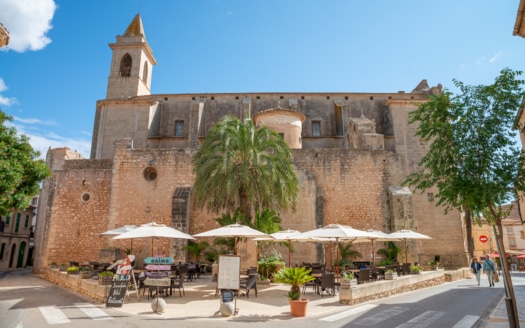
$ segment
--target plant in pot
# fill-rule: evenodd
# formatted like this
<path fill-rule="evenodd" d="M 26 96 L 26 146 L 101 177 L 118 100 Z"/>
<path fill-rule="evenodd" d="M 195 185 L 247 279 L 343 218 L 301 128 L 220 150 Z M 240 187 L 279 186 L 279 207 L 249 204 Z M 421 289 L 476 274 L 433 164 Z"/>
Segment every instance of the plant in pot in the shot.
<path fill-rule="evenodd" d="M 420 274 L 421 268 L 420 269 L 419 265 L 411 265 L 410 268 L 411 273 L 414 274 Z"/>
<path fill-rule="evenodd" d="M 78 266 L 71 266 L 66 269 L 67 274 L 69 275 L 78 274 L 80 269 Z"/>
<path fill-rule="evenodd" d="M 80 268 L 80 278 L 83 279 L 90 279 L 92 274 L 92 271 L 90 267 L 84 267 Z"/>
<path fill-rule="evenodd" d="M 395 274 L 394 270 L 390 269 L 389 269 L 385 271 L 385 280 L 393 280 L 394 278 L 394 272 Z"/>
<path fill-rule="evenodd" d="M 59 271 L 64 272 L 66 272 L 67 267 L 65 263 L 61 263 L 63 264 L 60 264 Z"/>
<path fill-rule="evenodd" d="M 439 262 L 437 261 L 430 261 L 429 263 L 431 271 L 432 270 L 437 270 L 439 265 Z"/>
<path fill-rule="evenodd" d="M 260 257 L 260 259 L 258 262 L 258 272 L 260 277 L 266 277 L 271 280 L 274 279 L 274 275 L 279 271 L 284 268 L 285 264 L 281 253 L 274 249 L 270 253 Z"/>
<path fill-rule="evenodd" d="M 51 262 L 50 266 L 53 270 L 54 269 L 58 268 L 57 262 L 53 262 L 55 261 Z"/>
<path fill-rule="evenodd" d="M 349 288 L 353 285 L 357 285 L 357 281 L 353 273 L 348 271 L 343 271 L 341 274 L 341 289 L 351 289 Z"/>
<path fill-rule="evenodd" d="M 99 285 L 107 285 L 111 284 L 113 279 L 114 273 L 111 271 L 103 271 L 98 274 L 99 278 Z"/>
<path fill-rule="evenodd" d="M 274 281 L 277 283 L 283 283 L 291 286 L 290 291 L 286 294 L 289 300 L 291 315 L 295 317 L 304 317 L 306 314 L 306 310 L 308 302 L 308 298 L 301 298 L 301 291 L 300 286 L 316 279 L 310 274 L 310 270 L 305 267 L 287 267 L 274 274 Z"/>

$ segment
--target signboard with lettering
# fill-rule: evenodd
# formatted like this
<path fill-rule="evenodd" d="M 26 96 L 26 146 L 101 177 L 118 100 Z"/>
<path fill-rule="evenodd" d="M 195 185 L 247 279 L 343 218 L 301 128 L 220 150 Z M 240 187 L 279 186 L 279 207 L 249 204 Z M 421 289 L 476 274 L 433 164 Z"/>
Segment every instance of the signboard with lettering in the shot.
<path fill-rule="evenodd" d="M 240 287 L 240 266 L 241 260 L 240 256 L 220 256 L 219 259 L 218 284 L 218 289 L 225 289 L 238 290 Z"/>
<path fill-rule="evenodd" d="M 125 295 L 126 295 L 129 282 L 129 280 L 121 280 L 119 281 L 113 281 L 113 282 L 109 291 L 109 294 L 106 303 L 106 307 L 122 307 L 124 300 Z"/>
<path fill-rule="evenodd" d="M 144 263 L 148 264 L 163 265 L 169 265 L 173 264 L 173 258 L 169 257 L 148 257 L 144 259 Z"/>
<path fill-rule="evenodd" d="M 222 293 L 222 302 L 224 303 L 229 302 L 233 302 L 234 298 L 234 294 L 232 290 L 223 290 Z"/>
<path fill-rule="evenodd" d="M 169 278 L 156 278 L 152 279 L 150 278 L 146 278 L 144 281 L 145 285 L 150 286 L 170 286 L 171 284 L 171 279 Z"/>
<path fill-rule="evenodd" d="M 145 274 L 147 277 L 154 278 L 158 278 L 169 277 L 169 271 L 157 271 L 153 272 L 145 272 Z"/>
<path fill-rule="evenodd" d="M 171 269 L 171 265 L 146 265 L 145 268 L 147 270 L 165 270 L 170 271 Z"/>

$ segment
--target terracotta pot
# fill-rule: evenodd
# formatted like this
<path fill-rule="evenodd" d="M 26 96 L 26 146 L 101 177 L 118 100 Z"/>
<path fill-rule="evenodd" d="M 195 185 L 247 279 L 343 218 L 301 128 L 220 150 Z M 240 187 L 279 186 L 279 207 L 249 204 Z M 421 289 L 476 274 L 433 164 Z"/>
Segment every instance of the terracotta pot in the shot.
<path fill-rule="evenodd" d="M 302 298 L 298 300 L 293 300 L 289 299 L 291 314 L 294 317 L 302 317 L 306 316 L 307 307 L 309 299 L 303 298 Z"/>

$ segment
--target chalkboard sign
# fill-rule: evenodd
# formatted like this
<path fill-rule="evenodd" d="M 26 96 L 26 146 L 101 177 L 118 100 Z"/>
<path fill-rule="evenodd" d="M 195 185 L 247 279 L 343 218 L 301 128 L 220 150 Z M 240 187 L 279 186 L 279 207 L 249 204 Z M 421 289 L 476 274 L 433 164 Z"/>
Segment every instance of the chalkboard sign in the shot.
<path fill-rule="evenodd" d="M 106 304 L 106 307 L 122 307 L 124 300 L 125 295 L 126 295 L 129 282 L 129 280 L 121 280 L 119 281 L 113 281 L 109 293 Z"/>
<path fill-rule="evenodd" d="M 232 290 L 223 290 L 222 293 L 222 302 L 224 303 L 229 302 L 233 302 L 234 296 L 234 294 Z"/>
<path fill-rule="evenodd" d="M 218 284 L 218 289 L 225 289 L 238 290 L 240 287 L 240 256 L 220 256 L 219 259 Z"/>

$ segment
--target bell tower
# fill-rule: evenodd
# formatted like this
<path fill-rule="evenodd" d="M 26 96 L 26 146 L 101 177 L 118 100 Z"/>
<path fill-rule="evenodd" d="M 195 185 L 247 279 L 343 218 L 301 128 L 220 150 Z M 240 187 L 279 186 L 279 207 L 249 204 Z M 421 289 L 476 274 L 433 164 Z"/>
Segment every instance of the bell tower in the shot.
<path fill-rule="evenodd" d="M 116 36 L 116 43 L 108 44 L 113 52 L 107 90 L 106 99 L 127 99 L 131 97 L 151 94 L 150 88 L 151 84 L 152 69 L 156 62 L 149 44 L 147 43 L 140 14 L 137 14 L 132 21 L 126 30 L 123 36 Z"/>

